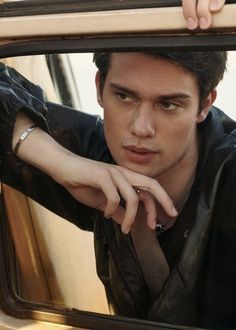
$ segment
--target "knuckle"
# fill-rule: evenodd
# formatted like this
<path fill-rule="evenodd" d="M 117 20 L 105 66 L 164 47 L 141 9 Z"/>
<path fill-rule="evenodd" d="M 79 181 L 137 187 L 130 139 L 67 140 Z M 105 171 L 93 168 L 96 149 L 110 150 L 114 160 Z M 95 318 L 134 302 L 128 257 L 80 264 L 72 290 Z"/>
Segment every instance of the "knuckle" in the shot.
<path fill-rule="evenodd" d="M 111 177 L 109 171 L 107 169 L 103 168 L 99 168 L 97 171 L 96 176 L 99 183 L 100 181 L 100 184 L 104 184 L 103 183 L 108 181 L 108 179 L 109 181 Z"/>
<path fill-rule="evenodd" d="M 107 201 L 108 201 L 109 205 L 114 208 L 118 207 L 118 206 L 120 202 L 120 198 L 119 196 L 115 196 L 113 197 L 109 197 Z"/>
<path fill-rule="evenodd" d="M 96 175 L 98 179 L 100 179 L 104 177 L 105 174 L 106 176 L 106 171 L 104 171 L 104 168 L 100 167 L 99 166 L 96 170 Z"/>
<path fill-rule="evenodd" d="M 150 190 L 154 190 L 155 188 L 159 187 L 159 184 L 155 179 L 151 178 L 150 179 L 149 189 L 150 188 L 148 191 L 150 192 Z"/>
<path fill-rule="evenodd" d="M 109 174 L 113 176 L 111 177 L 115 177 L 121 174 L 120 170 L 118 170 L 120 169 L 116 167 L 118 166 L 114 166 L 113 164 L 113 166 L 108 168 Z"/>

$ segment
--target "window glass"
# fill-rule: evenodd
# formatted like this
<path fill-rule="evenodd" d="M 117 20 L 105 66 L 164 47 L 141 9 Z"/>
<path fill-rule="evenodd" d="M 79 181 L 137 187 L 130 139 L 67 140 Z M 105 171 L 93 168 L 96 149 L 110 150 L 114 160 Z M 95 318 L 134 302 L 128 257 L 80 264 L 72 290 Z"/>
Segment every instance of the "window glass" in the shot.
<path fill-rule="evenodd" d="M 217 88 L 218 94 L 215 104 L 217 106 L 220 108 L 232 118 L 236 121 L 236 112 L 234 108 L 234 81 L 236 70 L 236 55 L 234 51 L 230 51 L 229 54 L 228 65 L 227 70 L 224 76 L 224 78 Z"/>

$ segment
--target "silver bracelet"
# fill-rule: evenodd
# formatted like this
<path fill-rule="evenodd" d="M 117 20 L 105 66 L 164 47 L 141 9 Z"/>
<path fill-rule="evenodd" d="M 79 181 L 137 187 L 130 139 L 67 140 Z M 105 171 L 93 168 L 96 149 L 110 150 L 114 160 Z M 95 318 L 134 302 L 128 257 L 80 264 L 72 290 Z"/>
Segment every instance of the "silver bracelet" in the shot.
<path fill-rule="evenodd" d="M 33 129 L 37 127 L 37 125 L 33 125 L 33 126 L 27 128 L 21 135 L 17 143 L 14 148 L 13 152 L 16 156 L 18 151 L 18 150 L 20 146 L 22 143 L 32 131 Z"/>

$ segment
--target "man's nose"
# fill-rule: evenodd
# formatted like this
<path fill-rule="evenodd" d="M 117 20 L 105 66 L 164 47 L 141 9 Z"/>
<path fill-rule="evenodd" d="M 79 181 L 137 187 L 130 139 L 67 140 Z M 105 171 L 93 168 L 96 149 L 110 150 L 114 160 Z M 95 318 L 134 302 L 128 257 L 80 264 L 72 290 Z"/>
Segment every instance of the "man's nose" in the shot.
<path fill-rule="evenodd" d="M 135 109 L 130 127 L 132 134 L 133 134 L 140 137 L 153 137 L 155 134 L 155 122 L 153 116 L 153 112 L 151 108 L 147 106 L 140 106 L 139 108 Z"/>

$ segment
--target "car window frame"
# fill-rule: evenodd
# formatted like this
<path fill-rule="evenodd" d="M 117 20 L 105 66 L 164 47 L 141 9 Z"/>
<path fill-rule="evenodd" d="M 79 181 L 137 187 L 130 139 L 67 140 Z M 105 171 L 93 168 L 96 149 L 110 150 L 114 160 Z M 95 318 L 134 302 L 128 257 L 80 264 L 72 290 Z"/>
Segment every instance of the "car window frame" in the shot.
<path fill-rule="evenodd" d="M 102 36 L 95 38 L 91 38 L 91 36 L 81 38 L 80 36 L 69 39 L 53 37 L 43 39 L 37 38 L 29 40 L 12 41 L 12 42 L 0 45 L 0 50 L 1 58 L 24 55 L 32 55 L 41 54 L 43 49 L 45 54 L 51 54 L 75 52 L 116 51 L 120 52 L 125 51 L 150 50 L 154 48 L 161 50 L 189 51 L 202 50 L 236 50 L 236 28 L 235 31 L 212 31 L 196 34 L 186 34 L 186 31 L 181 33 L 177 31 L 170 34 L 141 35 L 107 36 Z M 7 221 L 0 221 L 0 302 L 4 311 L 18 318 L 28 318 L 56 323 L 93 329 L 133 329 L 191 329 L 188 327 L 182 327 L 168 324 L 164 325 L 153 322 L 115 316 L 104 315 L 95 313 L 80 311 L 73 309 L 62 308 L 29 302 L 19 298 L 14 291 L 8 276 L 10 272 L 11 265 L 14 261 L 14 251 L 10 237 Z M 6 219 L 6 215 L 2 209 L 2 218 Z M 171 5 L 177 1 L 170 1 Z"/>

